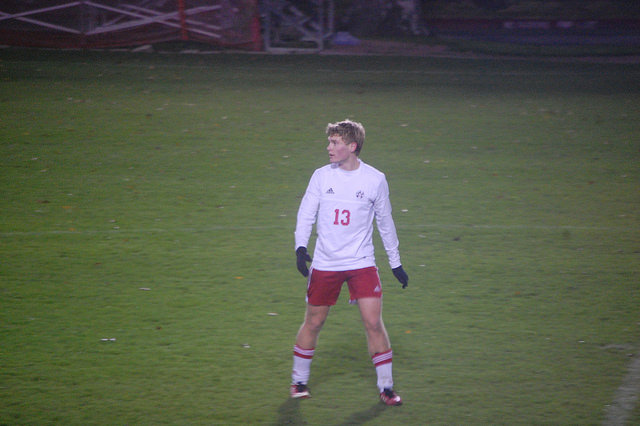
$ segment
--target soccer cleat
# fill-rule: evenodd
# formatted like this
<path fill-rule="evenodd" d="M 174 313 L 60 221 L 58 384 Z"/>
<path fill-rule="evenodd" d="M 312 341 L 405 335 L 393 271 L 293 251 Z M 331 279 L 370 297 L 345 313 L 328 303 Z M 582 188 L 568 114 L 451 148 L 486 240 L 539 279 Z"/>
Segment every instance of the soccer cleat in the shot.
<path fill-rule="evenodd" d="M 300 383 L 296 383 L 298 384 L 292 384 L 290 387 L 290 392 L 291 398 L 300 399 L 309 398 L 311 397 L 308 386 L 307 385 Z"/>
<path fill-rule="evenodd" d="M 386 388 L 380 395 L 381 401 L 387 405 L 390 406 L 397 406 L 402 405 L 402 400 L 392 389 Z"/>

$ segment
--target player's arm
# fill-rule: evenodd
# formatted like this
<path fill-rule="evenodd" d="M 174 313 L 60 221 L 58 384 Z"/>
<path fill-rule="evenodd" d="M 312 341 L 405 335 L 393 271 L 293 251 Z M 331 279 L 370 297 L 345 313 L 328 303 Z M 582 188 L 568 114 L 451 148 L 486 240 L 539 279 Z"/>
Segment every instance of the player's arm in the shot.
<path fill-rule="evenodd" d="M 399 247 L 399 242 L 394 222 L 392 216 L 392 209 L 389 197 L 389 189 L 386 180 L 382 179 L 379 188 L 377 196 L 374 202 L 374 209 L 377 227 L 387 254 L 390 266 L 394 275 L 405 289 L 408 285 L 408 275 L 404 270 L 400 260 Z"/>
<path fill-rule="evenodd" d="M 311 234 L 313 226 L 316 220 L 320 199 L 319 183 L 317 177 L 317 173 L 314 173 L 311 178 L 309 184 L 300 204 L 297 216 L 296 228 L 294 235 L 295 239 L 296 261 L 297 268 L 304 277 L 308 276 L 308 270 L 306 262 L 311 262 L 311 258 L 307 251 L 308 244 Z"/>

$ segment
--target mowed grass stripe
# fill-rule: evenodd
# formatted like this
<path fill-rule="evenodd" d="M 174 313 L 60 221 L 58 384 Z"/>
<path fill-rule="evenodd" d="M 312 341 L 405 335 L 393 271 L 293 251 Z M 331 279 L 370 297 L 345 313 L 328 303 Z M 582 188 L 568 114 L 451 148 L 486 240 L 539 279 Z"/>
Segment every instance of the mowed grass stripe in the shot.
<path fill-rule="evenodd" d="M 436 58 L 434 63 L 436 67 L 444 60 L 450 61 L 454 66 L 447 69 L 417 69 L 405 68 L 395 69 L 387 68 L 377 69 L 353 67 L 349 68 L 325 68 L 318 62 L 317 66 L 309 65 L 304 65 L 319 73 L 402 75 L 450 76 L 489 77 L 544 77 L 548 76 L 563 77 L 598 75 L 602 73 L 601 67 L 611 67 L 615 64 L 601 63 L 586 63 L 587 69 L 572 66 L 561 69 L 556 68 L 563 63 L 549 62 L 550 67 L 539 69 L 535 66 L 528 69 L 486 69 L 478 70 L 464 65 L 475 62 L 492 63 L 488 58 Z M 233 57 L 236 63 L 238 54 L 219 53 L 214 55 L 192 55 L 193 61 L 180 61 L 180 63 L 156 63 L 150 64 L 144 61 L 123 62 L 115 64 L 100 64 L 101 67 L 149 70 L 150 69 L 165 69 L 204 70 L 216 72 L 214 63 L 220 60 L 224 62 L 225 56 Z M 297 71 L 291 66 L 260 66 L 261 72 L 285 74 Z M 536 63 L 531 58 L 503 58 L 507 63 L 526 68 L 528 63 Z M 232 64 L 225 64 L 225 73 L 229 68 L 245 72 L 253 72 L 257 68 L 244 65 L 236 65 Z M 381 63 L 386 63 L 390 57 L 372 55 L 356 58 L 355 61 L 375 61 L 380 58 Z M 15 60 L 13 64 L 29 66 L 35 64 L 46 65 L 52 62 L 41 60 L 33 60 L 25 61 Z M 284 58 L 284 62 L 299 63 L 304 63 L 306 58 L 303 54 Z M 78 62 L 74 66 L 87 67 L 95 67 L 94 63 Z M 333 62 L 343 56 L 323 56 Z M 181 57 L 178 55 L 165 55 L 169 60 L 173 57 Z M 317 61 L 317 57 L 311 55 L 312 63 Z M 574 65 L 580 64 L 580 59 L 575 59 Z M 628 72 L 634 73 L 632 64 Z M 241 54 L 251 57 L 253 53 Z M 403 62 L 402 57 L 397 58 Z"/>
<path fill-rule="evenodd" d="M 160 228 L 138 229 L 128 229 L 124 228 L 115 230 L 72 230 L 30 231 L 0 232 L 0 237 L 10 238 L 11 237 L 34 236 L 67 235 L 125 234 L 162 233 L 191 233 L 259 230 L 278 229 L 284 230 L 293 228 L 289 226 L 279 225 L 250 225 L 246 226 L 240 225 L 221 225 L 198 228 L 184 228 L 172 229 Z M 444 229 L 468 229 L 523 230 L 543 230 L 547 231 L 560 230 L 571 230 L 625 232 L 626 231 L 636 232 L 640 231 L 638 228 L 616 227 L 586 226 L 560 225 L 489 225 L 475 224 L 471 225 L 459 224 L 417 224 L 411 225 L 397 224 L 396 229 L 419 229 L 423 228 Z"/>

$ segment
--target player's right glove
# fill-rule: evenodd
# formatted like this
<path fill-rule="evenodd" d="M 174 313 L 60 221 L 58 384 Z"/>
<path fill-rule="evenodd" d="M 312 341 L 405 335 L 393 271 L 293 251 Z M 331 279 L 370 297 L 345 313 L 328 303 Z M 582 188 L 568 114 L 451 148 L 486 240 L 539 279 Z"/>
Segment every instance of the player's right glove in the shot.
<path fill-rule="evenodd" d="M 297 268 L 301 274 L 305 277 L 309 276 L 309 271 L 306 262 L 311 262 L 312 260 L 310 256 L 307 251 L 306 247 L 301 246 L 296 249 L 297 263 Z"/>
<path fill-rule="evenodd" d="M 408 281 L 409 279 L 407 274 L 404 270 L 401 264 L 400 266 L 392 269 L 392 271 L 394 275 L 401 284 L 403 289 L 407 287 L 408 285 Z"/>

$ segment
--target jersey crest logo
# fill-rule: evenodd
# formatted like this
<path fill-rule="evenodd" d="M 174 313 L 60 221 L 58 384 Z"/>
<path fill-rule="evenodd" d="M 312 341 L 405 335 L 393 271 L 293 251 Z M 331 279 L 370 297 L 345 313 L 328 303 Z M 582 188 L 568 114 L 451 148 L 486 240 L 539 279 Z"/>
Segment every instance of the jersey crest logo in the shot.
<path fill-rule="evenodd" d="M 356 192 L 356 197 L 360 199 L 362 199 L 364 196 L 364 192 L 360 190 Z"/>
<path fill-rule="evenodd" d="M 326 194 L 334 194 L 334 192 L 332 188 L 329 188 L 326 192 Z"/>

